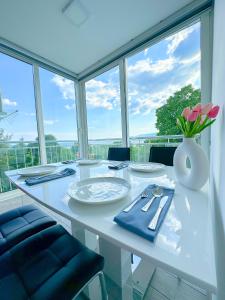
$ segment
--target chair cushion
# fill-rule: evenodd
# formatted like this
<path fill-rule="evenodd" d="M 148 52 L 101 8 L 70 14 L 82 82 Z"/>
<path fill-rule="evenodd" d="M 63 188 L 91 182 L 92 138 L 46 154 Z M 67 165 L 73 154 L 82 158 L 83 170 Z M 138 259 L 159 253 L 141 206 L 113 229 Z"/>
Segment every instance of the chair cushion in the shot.
<path fill-rule="evenodd" d="M 150 154 L 149 161 L 152 162 L 160 163 L 164 164 L 168 166 L 173 166 L 173 160 L 174 154 L 176 150 L 176 147 L 172 146 L 165 147 L 163 146 L 152 146 L 150 150 Z"/>
<path fill-rule="evenodd" d="M 61 225 L 55 225 L 28 238 L 12 248 L 0 257 L 0 299 L 14 300 L 19 300 L 28 299 L 37 300 L 64 299 L 62 300 L 72 299 L 75 294 L 98 272 L 103 269 L 104 261 L 103 257 L 95 253 L 84 246 L 67 232 Z"/>
<path fill-rule="evenodd" d="M 129 161 L 130 159 L 130 148 L 122 147 L 110 147 L 108 151 L 108 160 L 123 161 Z"/>
<path fill-rule="evenodd" d="M 11 210 L 0 215 L 0 255 L 11 247 L 15 245 L 26 238 L 48 227 L 56 224 L 56 222 L 46 214 L 39 209 L 33 205 L 28 205 Z"/>

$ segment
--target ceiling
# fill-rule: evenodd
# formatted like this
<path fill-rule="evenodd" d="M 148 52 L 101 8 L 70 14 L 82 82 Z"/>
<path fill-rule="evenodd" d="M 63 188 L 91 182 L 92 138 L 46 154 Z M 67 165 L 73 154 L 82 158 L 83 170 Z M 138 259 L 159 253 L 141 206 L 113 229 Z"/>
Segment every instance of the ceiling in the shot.
<path fill-rule="evenodd" d="M 83 71 L 87 68 L 134 38 L 149 28 L 155 25 L 173 13 L 192 1 L 193 0 L 82 0 L 6 0 L 0 0 L 0 37 L 16 44 L 56 64 L 77 74 Z M 72 3 L 69 8 L 63 13 L 62 9 L 71 1 Z"/>

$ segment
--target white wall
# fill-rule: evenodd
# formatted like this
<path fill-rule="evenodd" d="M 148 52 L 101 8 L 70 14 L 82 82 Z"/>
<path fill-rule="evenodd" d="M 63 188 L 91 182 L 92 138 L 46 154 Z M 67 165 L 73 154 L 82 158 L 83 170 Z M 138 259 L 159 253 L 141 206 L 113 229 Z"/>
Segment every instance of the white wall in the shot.
<path fill-rule="evenodd" d="M 225 0 L 215 0 L 214 17 L 214 27 L 213 58 L 213 73 L 212 96 L 213 103 L 220 105 L 221 109 L 218 119 L 212 127 L 211 146 L 211 192 L 213 203 L 213 213 L 214 229 L 215 245 L 216 263 L 217 273 L 218 289 L 217 300 L 225 300 L 225 114 L 224 106 L 225 102 Z"/>

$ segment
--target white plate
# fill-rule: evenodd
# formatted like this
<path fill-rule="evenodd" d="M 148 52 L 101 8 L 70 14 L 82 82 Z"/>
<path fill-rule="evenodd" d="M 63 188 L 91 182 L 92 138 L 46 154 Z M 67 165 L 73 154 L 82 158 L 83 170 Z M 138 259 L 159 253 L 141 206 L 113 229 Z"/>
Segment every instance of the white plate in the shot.
<path fill-rule="evenodd" d="M 153 172 L 161 170 L 165 168 L 165 165 L 164 164 L 156 163 L 144 163 L 142 164 L 139 163 L 135 164 L 130 164 L 129 167 L 130 169 L 141 172 L 147 172 L 145 173 L 152 172 Z"/>
<path fill-rule="evenodd" d="M 100 162 L 100 160 L 79 160 L 76 162 L 80 165 L 91 165 L 96 164 Z"/>
<path fill-rule="evenodd" d="M 55 172 L 58 167 L 53 165 L 40 165 L 42 166 L 38 166 L 30 167 L 18 170 L 18 172 L 17 173 L 22 176 L 29 176 L 46 175 Z"/>
<path fill-rule="evenodd" d="M 125 197 L 128 193 L 130 189 L 130 184 L 125 180 L 121 178 L 113 177 L 97 177 L 95 178 L 91 178 L 80 181 L 75 183 L 71 185 L 68 191 L 68 195 L 72 198 L 78 201 L 83 203 L 94 204 L 105 204 L 113 202 L 121 199 Z"/>

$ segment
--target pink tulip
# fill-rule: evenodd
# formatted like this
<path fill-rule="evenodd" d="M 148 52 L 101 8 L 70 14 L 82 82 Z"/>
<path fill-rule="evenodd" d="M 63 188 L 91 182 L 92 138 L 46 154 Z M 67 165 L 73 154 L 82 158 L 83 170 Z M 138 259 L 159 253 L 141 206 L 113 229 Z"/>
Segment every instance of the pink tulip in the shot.
<path fill-rule="evenodd" d="M 182 115 L 187 121 L 189 115 L 191 114 L 191 109 L 188 107 L 187 107 L 183 110 Z"/>
<path fill-rule="evenodd" d="M 219 110 L 219 106 L 214 106 L 214 108 L 213 106 L 209 112 L 208 112 L 207 116 L 210 118 L 216 118 L 218 114 Z"/>
<path fill-rule="evenodd" d="M 204 105 L 202 105 L 202 109 L 201 112 L 203 115 L 207 115 L 212 108 L 213 107 L 212 103 L 208 103 Z"/>
<path fill-rule="evenodd" d="M 201 113 L 202 109 L 202 107 L 200 103 L 198 103 L 193 109 L 193 111 L 200 113 Z"/>
<path fill-rule="evenodd" d="M 190 115 L 188 116 L 187 120 L 191 122 L 194 122 L 196 120 L 200 113 L 197 111 L 192 111 Z"/>

